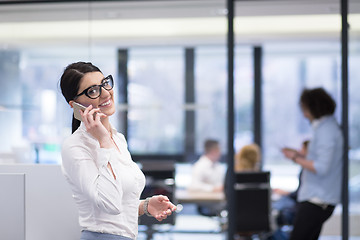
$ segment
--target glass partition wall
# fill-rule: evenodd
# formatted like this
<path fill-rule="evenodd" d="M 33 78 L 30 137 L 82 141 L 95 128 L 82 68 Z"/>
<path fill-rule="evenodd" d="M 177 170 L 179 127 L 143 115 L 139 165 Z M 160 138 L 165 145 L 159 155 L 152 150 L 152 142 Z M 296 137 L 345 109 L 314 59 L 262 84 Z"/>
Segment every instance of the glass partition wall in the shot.
<path fill-rule="evenodd" d="M 303 88 L 323 87 L 332 95 L 338 104 L 336 116 L 339 121 L 341 112 L 340 46 L 340 26 L 339 3 L 334 1 L 327 11 L 324 5 L 313 3 L 311 8 L 304 8 L 309 2 L 284 2 L 275 4 L 257 3 L 250 4 L 236 0 L 235 34 L 238 46 L 246 44 L 262 48 L 262 97 L 261 111 L 262 115 L 261 126 L 254 126 L 255 128 L 262 127 L 262 137 L 261 142 L 264 168 L 274 172 L 273 176 L 282 175 L 281 170 L 285 166 L 284 173 L 294 176 L 294 180 L 284 181 L 280 179 L 274 179 L 273 187 L 296 188 L 298 167 L 283 158 L 280 148 L 285 147 L 300 148 L 302 142 L 310 137 L 310 125 L 302 115 L 299 106 L 299 97 Z"/>
<path fill-rule="evenodd" d="M 226 83 L 226 63 L 224 58 L 226 33 L 225 2 L 221 1 L 172 1 L 166 2 L 102 1 L 0 5 L 1 83 L 4 88 L 4 93 L 0 100 L 0 116 L 2 137 L 0 150 L 2 162 L 21 162 L 60 163 L 59 152 L 62 139 L 70 133 L 72 111 L 63 98 L 57 83 L 66 64 L 77 61 L 91 61 L 102 69 L 105 74 L 114 74 L 119 113 L 111 118 L 112 124 L 126 134 L 129 141 L 129 149 L 136 155 L 157 155 L 166 154 L 183 156 L 186 146 L 185 142 L 190 141 L 194 146 L 190 155 L 195 156 L 202 153 L 201 142 L 207 137 L 208 123 L 200 123 L 211 120 L 214 132 L 209 135 L 223 140 L 226 119 L 214 117 L 220 112 L 226 112 L 224 87 Z M 194 72 L 192 85 L 197 94 L 208 86 L 214 86 L 204 100 L 214 99 L 219 109 L 213 113 L 212 104 L 193 96 L 190 100 L 186 97 L 192 89 L 186 86 L 187 78 L 186 72 L 187 61 L 192 61 L 193 68 L 197 65 L 202 73 Z M 126 83 L 120 74 L 119 49 L 126 50 Z M 193 59 L 186 59 L 186 49 L 194 49 Z M 205 58 L 201 47 L 208 48 L 205 52 L 213 56 L 211 59 Z M 212 64 L 218 68 L 206 68 L 207 64 Z M 194 115 L 186 121 L 188 113 Z M 210 104 L 209 107 L 201 107 Z"/>
<path fill-rule="evenodd" d="M 331 94 L 337 104 L 335 115 L 337 120 L 341 125 L 342 117 L 341 44 L 341 18 L 340 1 L 309 2 L 300 1 L 264 2 L 251 2 L 235 1 L 235 39 L 237 46 L 249 45 L 261 49 L 260 59 L 262 66 L 260 94 L 254 96 L 254 102 L 258 101 L 262 102 L 253 111 L 260 111 L 261 124 L 254 126 L 255 132 L 261 130 L 260 139 L 253 137 L 250 142 L 256 142 L 261 145 L 263 170 L 269 170 L 271 174 L 271 186 L 289 191 L 294 191 L 298 187 L 299 166 L 294 164 L 283 156 L 280 150 L 284 147 L 300 149 L 302 142 L 311 138 L 311 126 L 301 113 L 299 99 L 302 89 L 307 88 L 322 87 Z M 358 222 L 357 203 L 360 198 L 356 196 L 357 188 L 356 143 L 358 137 L 356 133 L 356 85 L 355 81 L 357 72 L 356 66 L 358 57 L 357 39 L 359 31 L 357 18 L 359 13 L 358 3 L 351 0 L 349 6 L 350 12 L 349 19 L 351 39 L 350 43 L 349 68 L 349 97 L 350 109 L 349 113 L 350 129 L 350 170 L 349 182 L 350 202 L 350 236 L 355 238 L 359 235 L 355 226 Z M 325 224 L 322 231 L 322 238 L 342 236 L 342 206 L 338 205 L 333 215 Z M 245 143 L 234 146 L 235 152 L 239 150 Z M 235 124 L 241 124 L 242 119 L 237 119 Z M 246 81 L 236 77 L 235 81 Z M 235 93 L 242 90 L 234 89 Z"/>
<path fill-rule="evenodd" d="M 68 64 L 79 59 L 89 60 L 89 21 L 78 21 L 88 19 L 89 13 L 88 4 L 68 4 L 30 5 L 0 5 L 1 17 L 0 21 L 1 43 L 1 85 L 4 92 L 1 96 L 0 104 L 1 138 L 0 151 L 2 156 L 10 156 L 1 158 L 6 162 L 12 159 L 16 162 L 40 162 L 60 162 L 59 151 L 63 136 L 70 134 L 71 118 L 72 112 L 61 95 L 58 85 L 59 78 L 64 67 Z M 105 60 L 104 64 L 108 66 L 115 65 L 109 56 Z M 105 51 L 99 51 L 100 54 L 109 54 Z"/>
<path fill-rule="evenodd" d="M 349 90 L 349 111 L 348 115 L 349 119 L 349 183 L 349 233 L 350 239 L 356 239 L 360 234 L 359 226 L 360 220 L 360 153 L 360 140 L 359 129 L 360 99 L 357 90 L 360 86 L 359 85 L 360 72 L 358 67 L 360 63 L 360 43 L 359 39 L 360 17 L 359 18 L 360 2 L 353 0 L 349 0 L 348 6 L 349 12 L 348 18 L 349 28 L 349 46 L 348 53 L 349 51 L 348 66 Z"/>

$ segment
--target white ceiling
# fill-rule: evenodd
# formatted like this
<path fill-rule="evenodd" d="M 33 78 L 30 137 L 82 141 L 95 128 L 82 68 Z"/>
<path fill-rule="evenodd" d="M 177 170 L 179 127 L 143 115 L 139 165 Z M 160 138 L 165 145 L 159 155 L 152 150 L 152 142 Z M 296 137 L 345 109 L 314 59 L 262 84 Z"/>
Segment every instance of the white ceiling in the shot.
<path fill-rule="evenodd" d="M 62 42 L 69 43 L 84 43 L 84 40 L 91 38 L 92 43 L 125 45 L 150 44 L 183 44 L 225 43 L 227 26 L 226 13 L 226 1 L 220 0 L 189 0 L 175 1 L 136 1 L 80 2 L 63 3 L 0 5 L 0 44 L 38 44 Z M 239 41 L 248 42 L 261 42 L 270 40 L 311 39 L 339 39 L 340 33 L 340 0 L 251 0 L 247 1 L 237 1 L 235 5 L 235 15 L 238 16 L 235 25 Z M 360 13 L 360 0 L 350 0 L 349 13 Z M 360 31 L 360 18 L 356 16 L 353 30 Z"/>
<path fill-rule="evenodd" d="M 226 1 L 220 0 L 187 0 L 181 1 L 175 0 L 173 1 L 124 1 L 80 2 L 53 3 L 31 4 L 20 4 L 0 5 L 0 22 L 39 21 L 80 20 L 86 20 L 91 19 L 95 20 L 104 19 L 137 19 L 162 18 L 210 17 L 224 16 L 226 5 Z M 238 16 L 258 16 L 281 15 L 331 14 L 340 14 L 340 0 L 279 0 L 275 1 L 267 0 L 250 0 L 248 1 L 236 1 L 235 6 L 235 14 Z M 360 1 L 354 0 L 349 5 L 349 13 L 360 13 Z"/>

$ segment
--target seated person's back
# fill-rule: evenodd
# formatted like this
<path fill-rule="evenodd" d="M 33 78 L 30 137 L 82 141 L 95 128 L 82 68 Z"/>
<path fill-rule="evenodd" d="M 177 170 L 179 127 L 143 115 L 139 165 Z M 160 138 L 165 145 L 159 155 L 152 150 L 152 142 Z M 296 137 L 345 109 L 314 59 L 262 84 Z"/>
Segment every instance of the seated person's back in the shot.
<path fill-rule="evenodd" d="M 260 160 L 260 149 L 258 145 L 256 144 L 250 144 L 242 147 L 239 152 L 235 155 L 234 168 L 235 172 L 250 171 L 258 171 L 260 170 L 259 166 Z"/>

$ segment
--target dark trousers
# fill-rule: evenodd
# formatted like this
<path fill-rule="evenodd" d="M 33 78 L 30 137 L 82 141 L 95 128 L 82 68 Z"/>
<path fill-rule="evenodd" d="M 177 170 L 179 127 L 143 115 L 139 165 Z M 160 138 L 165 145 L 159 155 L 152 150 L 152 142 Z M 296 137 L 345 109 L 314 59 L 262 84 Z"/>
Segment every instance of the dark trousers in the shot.
<path fill-rule="evenodd" d="M 320 234 L 323 224 L 332 214 L 334 210 L 335 206 L 331 205 L 327 205 L 327 207 L 322 207 L 306 201 L 304 202 L 298 203 L 298 207 L 294 222 L 294 226 L 293 230 L 291 234 L 290 240 L 317 240 Z"/>

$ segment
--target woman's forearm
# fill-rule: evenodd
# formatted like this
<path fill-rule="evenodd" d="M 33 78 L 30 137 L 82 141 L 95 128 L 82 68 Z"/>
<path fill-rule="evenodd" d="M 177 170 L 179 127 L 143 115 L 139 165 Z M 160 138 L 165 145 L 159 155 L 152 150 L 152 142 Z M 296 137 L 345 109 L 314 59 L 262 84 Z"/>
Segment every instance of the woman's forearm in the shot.
<path fill-rule="evenodd" d="M 295 157 L 294 156 L 293 161 L 301 166 L 306 169 L 312 171 L 310 172 L 316 173 L 316 170 L 314 166 L 314 162 L 311 160 L 306 159 L 302 156 L 299 155 Z"/>
<path fill-rule="evenodd" d="M 139 205 L 138 212 L 139 217 L 143 215 L 144 213 L 144 204 L 145 200 L 141 200 Z"/>

